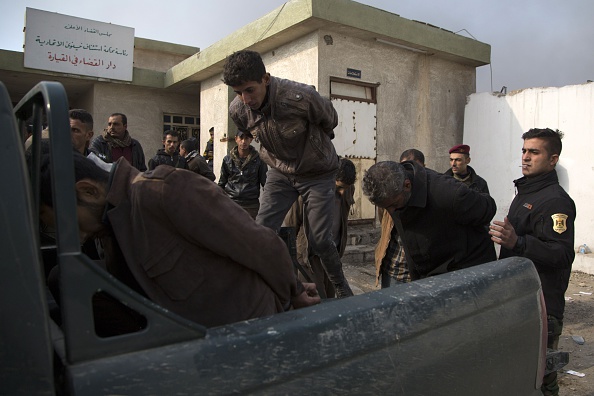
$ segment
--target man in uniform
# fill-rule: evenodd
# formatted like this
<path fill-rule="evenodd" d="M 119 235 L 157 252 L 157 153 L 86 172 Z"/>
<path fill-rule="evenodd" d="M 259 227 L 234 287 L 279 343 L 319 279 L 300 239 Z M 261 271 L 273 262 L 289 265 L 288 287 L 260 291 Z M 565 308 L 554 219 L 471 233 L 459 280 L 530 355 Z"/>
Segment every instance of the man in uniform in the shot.
<path fill-rule="evenodd" d="M 523 134 L 522 163 L 523 178 L 513 181 L 518 192 L 511 204 L 508 215 L 501 221 L 493 221 L 490 232 L 493 241 L 501 245 L 500 258 L 519 256 L 529 258 L 534 264 L 541 281 L 547 311 L 548 325 L 548 348 L 556 349 L 563 325 L 563 316 L 565 304 L 564 294 L 568 286 L 574 255 L 574 223 L 577 210 L 572 199 L 559 184 L 557 173 L 555 169 L 562 147 L 561 139 L 563 135 L 559 130 L 533 128 Z M 544 395 L 558 395 L 557 372 L 544 376 L 542 389 Z"/>
<path fill-rule="evenodd" d="M 470 154 L 470 146 L 463 144 L 452 147 L 449 151 L 450 157 L 449 156 L 450 167 L 444 174 L 454 177 L 455 179 L 464 183 L 471 188 L 483 193 L 489 193 L 487 182 L 484 179 L 477 175 L 473 168 L 468 165 L 471 161 Z"/>

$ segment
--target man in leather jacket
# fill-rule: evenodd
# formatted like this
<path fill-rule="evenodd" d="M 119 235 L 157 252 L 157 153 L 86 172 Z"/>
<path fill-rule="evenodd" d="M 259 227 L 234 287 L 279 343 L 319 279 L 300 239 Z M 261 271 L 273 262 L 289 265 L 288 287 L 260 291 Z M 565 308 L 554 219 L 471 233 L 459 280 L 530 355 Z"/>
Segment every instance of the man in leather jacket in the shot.
<path fill-rule="evenodd" d="M 260 156 L 270 167 L 256 222 L 278 232 L 286 214 L 300 194 L 304 200 L 304 211 L 309 223 L 311 235 L 310 243 L 313 252 L 319 256 L 339 298 L 351 296 L 352 292 L 342 270 L 342 265 L 332 234 L 335 175 L 338 168 L 338 157 L 331 140 L 334 136 L 333 129 L 338 125 L 338 116 L 330 100 L 321 96 L 312 86 L 272 76 L 268 74 L 259 53 L 252 51 L 244 50 L 233 53 L 226 59 L 222 80 L 238 94 L 229 106 L 229 114 L 239 130 L 250 133 L 261 143 Z"/>
<path fill-rule="evenodd" d="M 265 185 L 266 180 L 267 166 L 260 158 L 258 152 L 251 144 L 253 138 L 252 135 L 246 132 L 238 131 L 235 136 L 235 140 L 237 144 L 223 160 L 218 184 L 222 187 L 230 198 L 248 212 L 252 218 L 256 218 L 259 208 L 260 187 Z"/>

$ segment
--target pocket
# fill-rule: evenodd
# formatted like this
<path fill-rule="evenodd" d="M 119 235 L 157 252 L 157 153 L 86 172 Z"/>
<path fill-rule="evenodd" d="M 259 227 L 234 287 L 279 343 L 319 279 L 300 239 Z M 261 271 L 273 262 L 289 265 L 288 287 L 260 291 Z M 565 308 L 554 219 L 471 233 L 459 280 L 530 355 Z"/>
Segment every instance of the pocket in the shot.
<path fill-rule="evenodd" d="M 146 262 L 141 263 L 148 277 L 173 301 L 181 301 L 185 300 L 189 297 L 200 287 L 204 280 L 203 269 L 198 260 L 192 259 L 191 252 L 183 248 L 183 244 L 180 244 L 175 238 L 171 237 L 162 245 L 157 254 L 153 254 Z M 154 250 L 150 253 L 156 253 Z"/>

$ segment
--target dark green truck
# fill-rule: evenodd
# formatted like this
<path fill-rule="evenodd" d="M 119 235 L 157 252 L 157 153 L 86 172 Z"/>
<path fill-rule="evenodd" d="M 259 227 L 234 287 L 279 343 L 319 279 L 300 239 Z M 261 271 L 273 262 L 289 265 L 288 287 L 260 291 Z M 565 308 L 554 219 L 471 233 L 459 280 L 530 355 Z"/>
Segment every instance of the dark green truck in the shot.
<path fill-rule="evenodd" d="M 2 218 L 0 296 L 1 305 L 0 344 L 0 395 L 87 395 L 330 394 L 459 395 L 540 395 L 540 381 L 548 363 L 550 370 L 562 365 L 567 354 L 546 358 L 546 320 L 539 278 L 529 259 L 513 258 L 290 312 L 210 329 L 175 315 L 130 290 L 81 252 L 78 236 L 67 97 L 59 83 L 41 82 L 13 109 L 4 85 L 0 83 L 0 160 L 4 175 L 0 204 Z M 38 214 L 38 176 L 42 114 L 46 115 L 50 127 L 55 210 L 58 214 L 55 243 L 40 241 Z M 106 293 L 147 318 L 144 331 L 102 339 L 94 330 L 92 300 L 97 293 Z M 47 257 L 56 257 L 60 270 L 61 302 L 54 301 L 46 285 Z M 34 116 L 33 173 L 27 171 L 23 143 L 23 121 Z"/>

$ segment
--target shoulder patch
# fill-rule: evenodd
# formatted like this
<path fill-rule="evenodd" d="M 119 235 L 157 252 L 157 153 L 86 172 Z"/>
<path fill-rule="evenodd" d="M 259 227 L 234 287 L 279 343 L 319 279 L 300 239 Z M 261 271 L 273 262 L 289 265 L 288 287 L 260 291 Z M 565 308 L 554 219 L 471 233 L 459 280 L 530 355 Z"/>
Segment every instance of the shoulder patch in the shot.
<path fill-rule="evenodd" d="M 567 227 L 566 220 L 568 217 L 568 215 L 560 213 L 556 213 L 558 214 L 553 214 L 551 217 L 553 221 L 553 230 L 558 233 L 561 234 L 567 230 Z"/>

